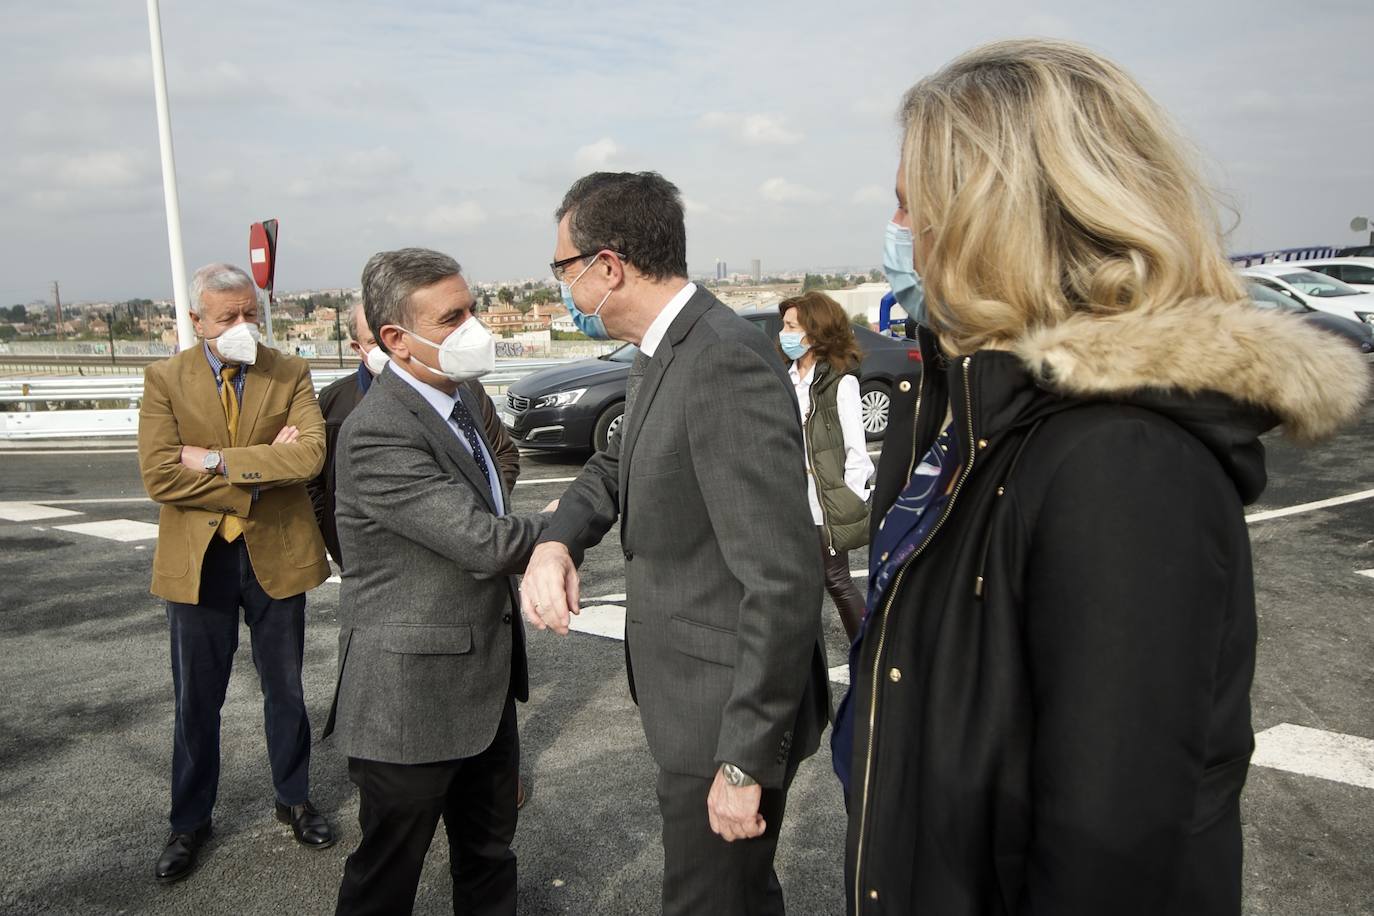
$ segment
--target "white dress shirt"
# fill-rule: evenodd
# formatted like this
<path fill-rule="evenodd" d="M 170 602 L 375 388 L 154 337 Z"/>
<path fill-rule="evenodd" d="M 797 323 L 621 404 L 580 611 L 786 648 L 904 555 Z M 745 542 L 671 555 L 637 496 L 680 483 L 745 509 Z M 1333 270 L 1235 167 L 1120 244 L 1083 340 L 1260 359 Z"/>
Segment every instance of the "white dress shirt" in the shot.
<path fill-rule="evenodd" d="M 853 375 L 845 375 L 836 386 L 836 401 L 845 449 L 844 483 L 863 500 L 867 500 L 869 493 L 867 482 L 873 471 L 873 464 L 868 454 L 862 420 L 859 382 Z M 809 417 L 811 411 L 810 388 L 815 372 L 814 364 L 805 376 L 800 376 L 795 360 L 788 369 L 803 420 Z M 813 471 L 807 461 L 808 497 L 815 525 L 820 526 L 825 522 L 819 501 Z M 809 442 L 803 441 L 809 457 Z M 804 441 L 807 429 L 803 425 Z"/>
<path fill-rule="evenodd" d="M 652 358 L 672 323 L 697 290 L 695 283 L 689 281 L 681 290 L 672 297 L 646 331 L 638 348 L 649 358 Z"/>
<path fill-rule="evenodd" d="M 448 394 L 414 377 L 398 364 L 393 357 L 390 370 L 414 389 L 431 405 L 450 429 L 466 451 L 471 455 L 473 450 L 452 417 L 453 410 L 459 394 Z M 490 478 L 490 489 L 497 516 L 503 516 L 506 512 L 502 495 L 498 467 L 479 435 L 478 444 L 487 463 Z M 480 414 L 473 416 L 474 424 L 479 424 L 481 420 Z"/>

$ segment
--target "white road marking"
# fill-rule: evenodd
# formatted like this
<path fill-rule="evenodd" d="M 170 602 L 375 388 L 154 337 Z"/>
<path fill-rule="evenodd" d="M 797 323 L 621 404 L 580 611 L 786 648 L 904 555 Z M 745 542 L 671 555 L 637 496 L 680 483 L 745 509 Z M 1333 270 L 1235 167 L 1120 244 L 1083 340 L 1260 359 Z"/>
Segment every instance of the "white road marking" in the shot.
<path fill-rule="evenodd" d="M 111 504 L 152 503 L 152 499 L 144 497 L 97 498 L 73 499 L 44 500 L 43 505 L 88 505 Z"/>
<path fill-rule="evenodd" d="M 124 519 L 109 520 L 67 525 L 53 526 L 58 530 L 87 535 L 111 540 L 124 542 L 153 539 L 158 538 L 159 525 Z"/>
<path fill-rule="evenodd" d="M 593 598 L 582 599 L 582 603 L 619 602 L 623 602 L 627 600 L 627 594 L 612 594 Z"/>
<path fill-rule="evenodd" d="M 1367 499 L 1374 498 L 1374 489 L 1372 489 L 1342 496 L 1258 513 L 1246 516 L 1246 521 L 1251 524 L 1258 522 L 1345 504 Z"/>
<path fill-rule="evenodd" d="M 0 519 L 19 522 L 80 515 L 79 511 L 49 508 L 43 505 L 29 502 L 0 502 Z"/>
<path fill-rule="evenodd" d="M 597 636 L 624 641 L 626 609 L 622 606 L 609 604 L 583 607 L 580 613 L 571 615 L 569 626 L 571 630 Z"/>
<path fill-rule="evenodd" d="M 11 456 L 49 456 L 78 455 L 82 456 L 124 454 L 137 454 L 137 448 L 122 449 L 100 449 L 94 450 L 74 448 L 46 450 L 22 450 L 0 449 L 0 457 Z"/>
<path fill-rule="evenodd" d="M 1369 569 L 1365 570 L 1357 570 L 1355 574 L 1371 578 L 1374 578 L 1374 569 Z"/>
<path fill-rule="evenodd" d="M 341 584 L 341 576 L 337 575 L 331 575 L 324 581 L 327 583 Z"/>
<path fill-rule="evenodd" d="M 1255 735 L 1256 749 L 1252 759 L 1254 765 L 1340 782 L 1364 788 L 1374 789 L 1374 740 L 1284 723 Z"/>
<path fill-rule="evenodd" d="M 517 487 L 521 486 L 539 484 L 570 483 L 577 479 L 576 477 L 567 477 L 563 478 L 529 478 L 517 480 L 516 485 Z"/>
<path fill-rule="evenodd" d="M 847 665 L 838 665 L 829 668 L 829 679 L 831 683 L 846 685 L 850 684 L 849 670 Z"/>

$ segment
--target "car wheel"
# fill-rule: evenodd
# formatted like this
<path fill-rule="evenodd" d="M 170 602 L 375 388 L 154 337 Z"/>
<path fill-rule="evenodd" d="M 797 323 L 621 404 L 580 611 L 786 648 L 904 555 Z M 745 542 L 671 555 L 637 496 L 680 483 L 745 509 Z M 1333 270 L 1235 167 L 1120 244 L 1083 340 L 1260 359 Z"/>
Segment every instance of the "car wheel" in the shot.
<path fill-rule="evenodd" d="M 861 414 L 866 440 L 871 441 L 881 440 L 885 434 L 889 423 L 890 391 L 888 384 L 878 380 L 871 380 L 863 383 L 861 390 Z"/>
<path fill-rule="evenodd" d="M 608 446 L 611 436 L 619 432 L 623 421 L 625 402 L 619 402 L 610 406 L 598 417 L 593 434 L 593 448 L 598 451 L 605 451 Z"/>

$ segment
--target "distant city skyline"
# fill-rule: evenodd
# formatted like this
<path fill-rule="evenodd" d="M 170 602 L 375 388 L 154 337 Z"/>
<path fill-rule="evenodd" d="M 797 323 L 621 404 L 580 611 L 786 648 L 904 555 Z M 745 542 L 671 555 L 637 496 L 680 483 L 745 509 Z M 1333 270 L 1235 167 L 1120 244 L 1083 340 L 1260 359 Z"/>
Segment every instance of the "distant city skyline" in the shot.
<path fill-rule="evenodd" d="M 847 7 L 790 2 L 664 6 L 615 0 L 592 11 L 536 0 L 480 5 L 352 0 L 218 3 L 178 0 L 162 10 L 188 271 L 213 260 L 246 262 L 248 224 L 272 216 L 282 221 L 278 281 L 285 289 L 354 286 L 366 257 L 383 248 L 422 244 L 451 252 L 473 279 L 546 277 L 554 242 L 553 212 L 572 179 L 595 169 L 660 171 L 682 189 L 687 209 L 688 263 L 694 275 L 710 277 L 714 261 L 800 270 L 838 263 L 864 271 L 880 263 L 883 228 L 891 214 L 899 135 L 894 115 L 903 90 L 962 51 L 995 38 L 1041 35 L 1085 42 L 1126 66 L 1175 118 L 1224 204 L 1231 251 L 1362 241 L 1347 225 L 1354 215 L 1374 216 L 1368 151 L 1374 147 L 1374 122 L 1334 112 L 1362 109 L 1374 4 L 1316 0 L 1298 17 L 1276 0 L 1136 5 L 1069 0 L 1025 4 L 988 0 L 976 7 L 885 4 Z M 46 297 L 54 278 L 71 300 L 168 298 L 171 291 L 144 6 L 95 0 L 53 0 L 12 13 L 0 38 L 0 70 L 10 91 L 0 101 L 8 141 L 0 151 L 0 303 L 25 303 Z M 1298 120 L 1326 111 L 1316 132 Z"/>

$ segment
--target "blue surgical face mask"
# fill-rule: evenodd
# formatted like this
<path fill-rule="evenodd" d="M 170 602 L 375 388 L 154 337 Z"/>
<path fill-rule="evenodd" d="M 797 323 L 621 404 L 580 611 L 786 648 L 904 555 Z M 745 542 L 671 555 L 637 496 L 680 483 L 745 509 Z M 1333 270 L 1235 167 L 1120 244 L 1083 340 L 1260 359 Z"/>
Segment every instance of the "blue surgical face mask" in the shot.
<path fill-rule="evenodd" d="M 890 221 L 886 228 L 884 247 L 883 269 L 898 305 L 902 307 L 911 320 L 923 324 L 927 323 L 923 284 L 913 265 L 913 236 L 911 230 Z"/>
<path fill-rule="evenodd" d="M 576 328 L 589 338 L 597 340 L 609 340 L 610 336 L 599 314 L 610 294 L 609 289 L 592 314 L 583 313 L 575 304 L 570 290 L 593 265 L 588 264 L 571 283 L 561 282 L 560 289 L 563 302 Z"/>
<path fill-rule="evenodd" d="M 798 359 L 810 349 L 810 343 L 803 343 L 804 333 L 783 331 L 779 333 L 780 347 L 789 358 L 794 360 Z"/>

